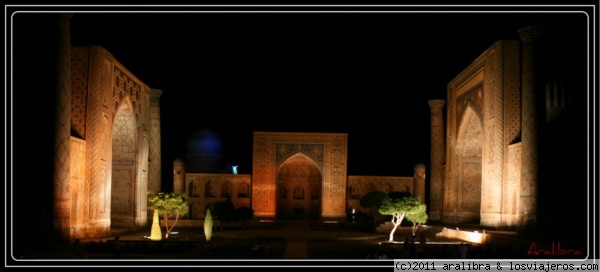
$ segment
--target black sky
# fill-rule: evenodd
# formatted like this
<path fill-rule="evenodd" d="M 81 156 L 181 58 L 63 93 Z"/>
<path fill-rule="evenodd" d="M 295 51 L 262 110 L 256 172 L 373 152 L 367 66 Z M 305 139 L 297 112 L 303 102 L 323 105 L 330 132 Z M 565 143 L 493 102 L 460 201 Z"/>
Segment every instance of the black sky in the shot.
<path fill-rule="evenodd" d="M 331 11 L 317 8 L 307 12 L 274 8 L 265 13 L 239 7 L 236 12 L 225 8 L 222 12 L 187 9 L 183 12 L 149 10 L 144 8 L 105 12 L 97 9 L 75 12 L 71 20 L 71 40 L 73 45 L 98 45 L 104 47 L 121 63 L 149 87 L 164 90 L 161 99 L 163 179 L 171 180 L 170 171 L 173 159 L 185 156 L 185 142 L 192 133 L 206 125 L 222 137 L 224 148 L 224 164 L 239 164 L 241 173 L 251 173 L 253 131 L 296 132 L 339 132 L 349 134 L 348 175 L 411 175 L 415 162 L 429 164 L 430 118 L 429 99 L 446 99 L 447 84 L 497 40 L 519 40 L 517 29 L 533 24 L 550 24 L 563 31 L 573 28 L 586 29 L 585 14 L 546 8 L 494 8 L 490 7 L 452 8 L 431 6 L 417 9 L 387 8 Z"/>

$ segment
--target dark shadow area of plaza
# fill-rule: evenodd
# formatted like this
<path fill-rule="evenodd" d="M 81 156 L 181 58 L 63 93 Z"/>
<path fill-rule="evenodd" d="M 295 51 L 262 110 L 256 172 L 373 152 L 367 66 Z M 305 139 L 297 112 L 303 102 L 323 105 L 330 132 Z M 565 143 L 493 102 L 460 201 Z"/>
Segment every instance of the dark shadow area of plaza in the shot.
<path fill-rule="evenodd" d="M 150 231 L 134 232 L 123 230 L 114 230 L 115 235 L 99 239 L 78 240 L 50 245 L 39 244 L 25 248 L 13 256 L 20 261 L 37 260 L 197 260 L 280 260 L 356 260 L 379 259 L 459 259 L 459 246 L 464 242 L 467 247 L 467 259 L 585 259 L 587 245 L 570 241 L 556 241 L 504 231 L 487 230 L 493 241 L 485 244 L 470 243 L 462 240 L 436 237 L 436 233 L 445 227 L 438 225 L 427 225 L 418 231 L 414 244 L 409 253 L 405 253 L 402 241 L 412 235 L 406 228 L 396 230 L 393 243 L 388 241 L 389 233 L 377 233 L 361 231 L 353 223 L 325 224 L 320 221 L 280 220 L 271 225 L 252 225 L 244 228 L 216 227 L 210 241 L 206 241 L 202 227 L 182 227 L 174 229 L 169 238 L 156 241 L 150 239 Z M 476 229 L 476 226 L 460 225 L 455 227 L 463 230 Z M 115 239 L 118 235 L 119 251 L 115 252 Z M 531 243 L 535 243 L 534 251 Z M 425 242 L 422 247 L 421 241 Z"/>

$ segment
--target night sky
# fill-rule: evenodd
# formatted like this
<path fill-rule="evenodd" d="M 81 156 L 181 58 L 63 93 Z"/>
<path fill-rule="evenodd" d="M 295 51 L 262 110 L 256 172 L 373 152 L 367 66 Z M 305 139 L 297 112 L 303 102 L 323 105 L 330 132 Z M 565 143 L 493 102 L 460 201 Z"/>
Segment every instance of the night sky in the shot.
<path fill-rule="evenodd" d="M 419 9 L 357 9 L 353 12 L 334 12 L 317 8 L 309 12 L 294 9 L 290 12 L 274 9 L 262 12 L 239 8 L 237 12 L 207 12 L 190 8 L 182 12 L 144 9 L 74 12 L 71 22 L 71 40 L 73 45 L 98 45 L 104 47 L 121 63 L 149 87 L 162 90 L 161 109 L 163 184 L 172 180 L 172 162 L 176 157 L 185 158 L 185 142 L 194 131 L 206 127 L 216 132 L 222 139 L 224 151 L 223 168 L 228 164 L 239 165 L 239 172 L 251 174 L 253 131 L 287 132 L 325 132 L 348 133 L 348 175 L 365 175 L 411 176 L 414 163 L 422 162 L 429 166 L 430 116 L 429 99 L 446 99 L 447 84 L 497 40 L 519 40 L 517 29 L 534 24 L 559 25 L 556 29 L 563 31 L 575 26 L 581 29 L 586 27 L 585 14 L 549 12 L 542 7 L 533 10 L 480 8 L 458 9 L 428 7 Z"/>
<path fill-rule="evenodd" d="M 224 155 L 223 164 L 239 165 L 240 173 L 251 173 L 253 131 L 294 132 L 332 132 L 349 133 L 348 175 L 379 175 L 412 176 L 412 168 L 417 161 L 429 165 L 430 117 L 429 99 L 446 99 L 447 84 L 495 41 L 503 39 L 518 40 L 518 28 L 532 24 L 575 21 L 583 14 L 472 12 L 442 12 L 425 9 L 426 13 L 414 12 L 320 12 L 252 12 L 230 13 L 202 12 L 116 13 L 75 14 L 71 21 L 73 45 L 99 45 L 104 47 L 134 74 L 151 87 L 163 90 L 161 101 L 163 170 L 167 173 L 176 157 L 185 157 L 185 142 L 193 132 L 206 126 L 219 134 L 223 141 Z"/>

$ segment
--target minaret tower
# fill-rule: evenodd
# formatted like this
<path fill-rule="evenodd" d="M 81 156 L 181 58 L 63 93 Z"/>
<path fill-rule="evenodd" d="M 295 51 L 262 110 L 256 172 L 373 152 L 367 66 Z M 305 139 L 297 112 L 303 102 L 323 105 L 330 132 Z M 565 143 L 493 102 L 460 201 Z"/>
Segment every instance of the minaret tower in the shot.
<path fill-rule="evenodd" d="M 439 221 L 443 218 L 441 217 L 442 209 L 443 185 L 444 181 L 443 166 L 445 159 L 445 145 L 443 112 L 444 100 L 429 100 L 428 103 L 431 109 L 431 145 L 430 150 L 431 166 L 430 189 L 429 218 L 433 221 Z"/>
<path fill-rule="evenodd" d="M 540 172 L 539 164 L 540 158 L 540 151 L 539 142 L 541 141 L 540 128 L 545 121 L 544 99 L 545 89 L 544 74 L 543 35 L 546 29 L 542 26 L 530 26 L 519 29 L 519 34 L 522 41 L 522 87 L 521 131 L 522 144 L 521 165 L 521 183 L 522 193 L 520 199 L 521 206 L 520 209 L 521 217 L 520 228 L 527 229 L 536 226 L 537 216 L 537 191 Z"/>
<path fill-rule="evenodd" d="M 173 166 L 173 192 L 177 194 L 181 194 L 185 192 L 185 166 L 184 162 L 180 158 L 176 158 L 174 161 Z"/>
<path fill-rule="evenodd" d="M 71 228 L 70 224 L 71 218 L 71 210 L 70 183 L 71 149 L 70 145 L 71 137 L 71 84 L 70 76 L 71 72 L 70 21 L 72 14 L 68 13 L 62 13 L 57 15 L 57 38 L 56 48 L 53 48 L 56 54 L 57 64 L 56 69 L 58 74 L 55 90 L 57 98 L 56 103 L 55 129 L 54 134 L 55 139 L 54 175 L 53 186 L 54 184 L 54 230 L 58 239 L 63 240 L 69 239 Z"/>

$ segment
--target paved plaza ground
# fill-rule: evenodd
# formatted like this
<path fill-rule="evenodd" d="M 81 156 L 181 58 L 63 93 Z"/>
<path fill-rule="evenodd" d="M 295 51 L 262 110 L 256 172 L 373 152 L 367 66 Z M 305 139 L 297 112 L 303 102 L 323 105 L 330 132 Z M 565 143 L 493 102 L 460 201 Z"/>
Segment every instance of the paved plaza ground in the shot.
<path fill-rule="evenodd" d="M 149 240 L 149 232 L 118 234 L 120 247 L 118 254 L 114 250 L 115 236 L 90 240 L 81 240 L 78 245 L 71 243 L 36 248 L 24 253 L 16 258 L 47 260 L 108 260 L 112 259 L 127 260 L 252 260 L 351 260 L 419 258 L 424 259 L 459 259 L 458 247 L 462 241 L 436 238 L 435 231 L 422 231 L 418 234 L 425 237 L 425 245 L 421 248 L 418 238 L 410 253 L 406 254 L 402 242 L 410 233 L 398 231 L 393 243 L 388 242 L 389 235 L 363 232 L 348 226 L 340 225 L 326 226 L 321 223 L 306 221 L 278 221 L 271 226 L 215 231 L 210 241 L 206 241 L 202 228 L 188 227 L 175 229 L 170 238 L 159 241 Z M 507 233 L 497 232 L 498 237 L 504 235 L 510 243 L 488 245 L 468 244 L 468 259 L 523 259 L 532 257 L 527 254 L 529 244 L 534 239 Z M 264 249 L 252 250 L 258 245 Z"/>

